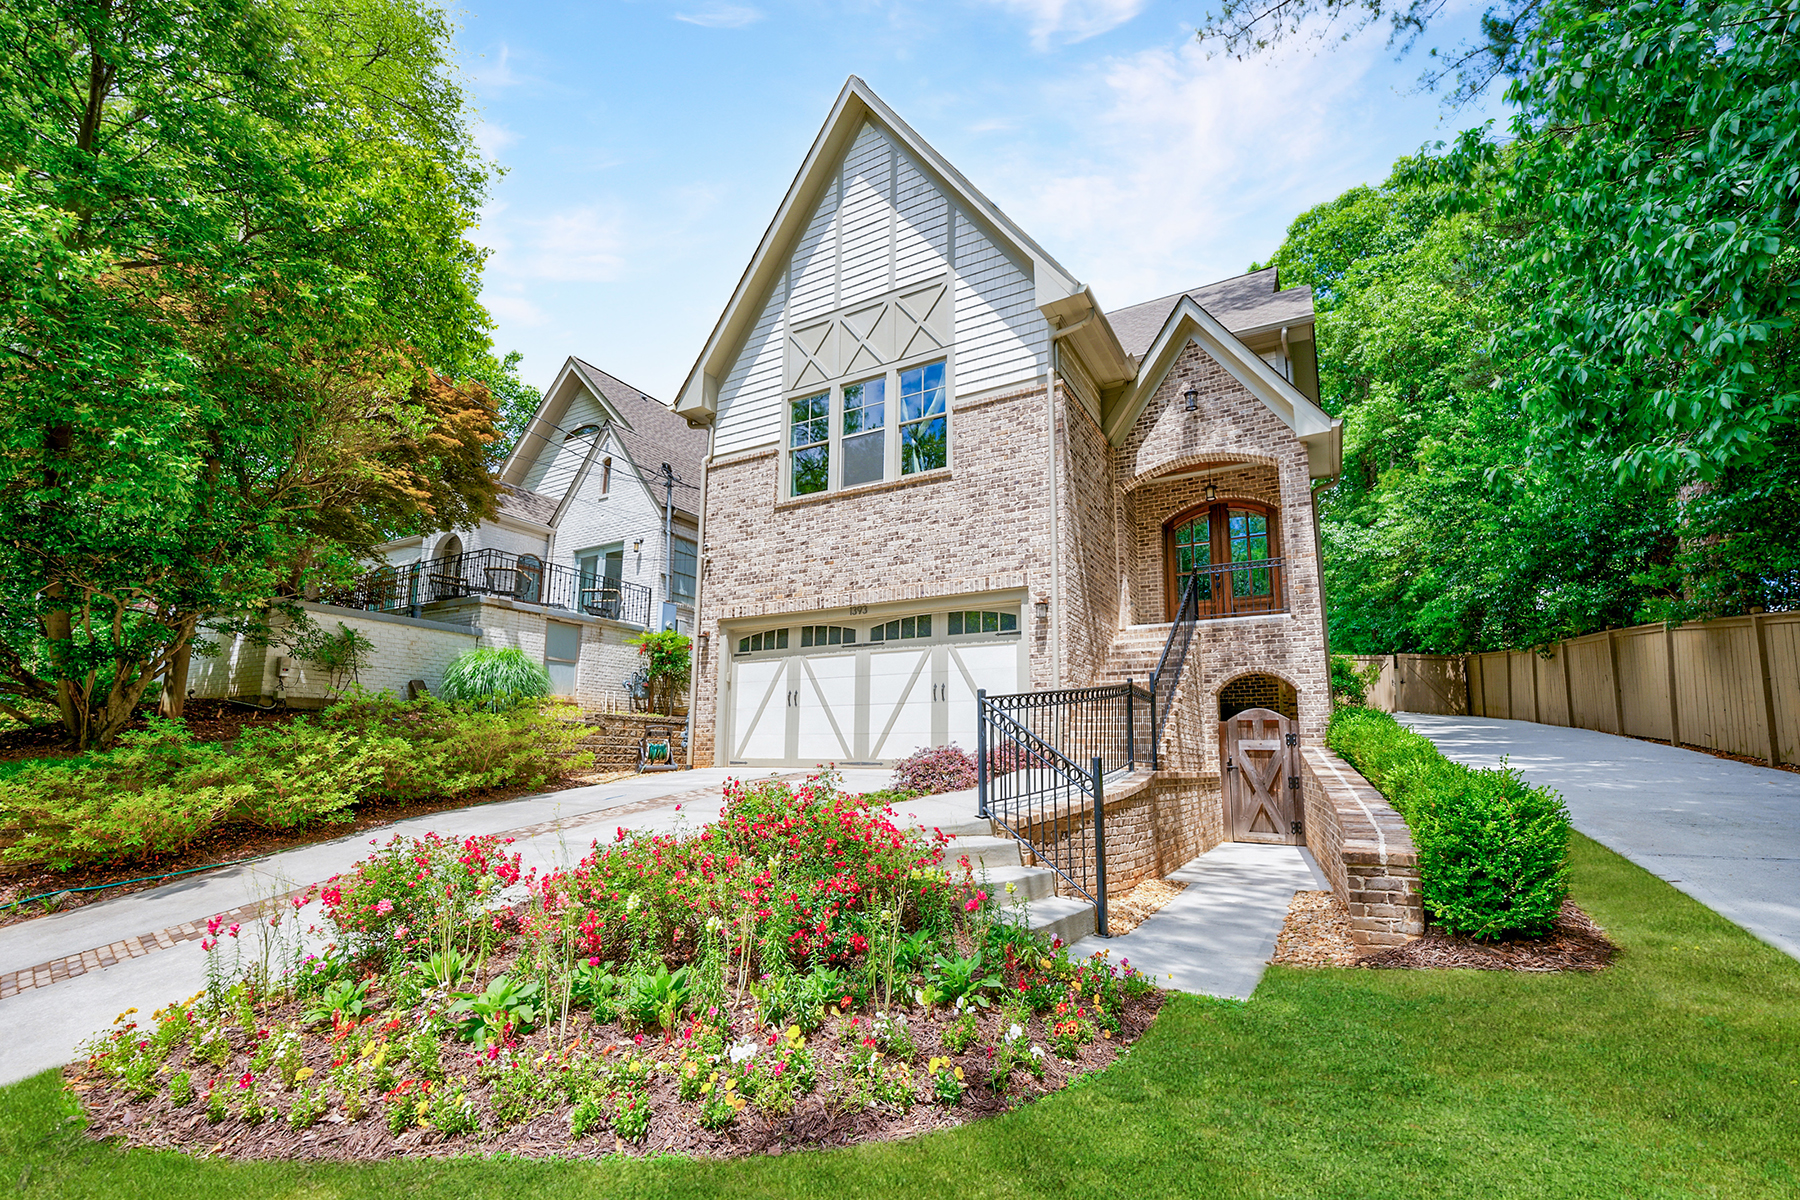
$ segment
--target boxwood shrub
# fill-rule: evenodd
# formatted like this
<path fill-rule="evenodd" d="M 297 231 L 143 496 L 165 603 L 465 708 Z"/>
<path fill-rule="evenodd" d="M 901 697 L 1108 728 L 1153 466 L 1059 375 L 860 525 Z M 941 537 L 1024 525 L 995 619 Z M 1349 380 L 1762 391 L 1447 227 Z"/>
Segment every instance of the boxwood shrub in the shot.
<path fill-rule="evenodd" d="M 1430 740 L 1404 727 L 1389 714 L 1365 708 L 1343 706 L 1334 713 L 1327 735 L 1328 746 L 1353 764 L 1384 795 L 1408 823 L 1419 855 L 1423 904 L 1429 918 L 1448 932 L 1486 939 L 1547 933 L 1567 894 L 1569 816 L 1558 793 L 1529 785 L 1512 768 L 1476 769 L 1446 759 Z"/>

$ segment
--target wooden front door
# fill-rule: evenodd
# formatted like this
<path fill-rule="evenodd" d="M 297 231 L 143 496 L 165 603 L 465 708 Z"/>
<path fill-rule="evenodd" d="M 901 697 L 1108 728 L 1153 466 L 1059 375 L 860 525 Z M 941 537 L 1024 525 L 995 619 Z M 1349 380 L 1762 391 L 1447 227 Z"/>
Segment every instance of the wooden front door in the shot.
<path fill-rule="evenodd" d="M 1224 765 L 1224 787 L 1230 837 L 1235 841 L 1296 844 L 1302 839 L 1298 830 L 1300 805 L 1299 791 L 1293 784 L 1299 777 L 1298 742 L 1289 719 L 1271 710 L 1258 708 L 1243 711 L 1221 721 L 1221 759 Z"/>

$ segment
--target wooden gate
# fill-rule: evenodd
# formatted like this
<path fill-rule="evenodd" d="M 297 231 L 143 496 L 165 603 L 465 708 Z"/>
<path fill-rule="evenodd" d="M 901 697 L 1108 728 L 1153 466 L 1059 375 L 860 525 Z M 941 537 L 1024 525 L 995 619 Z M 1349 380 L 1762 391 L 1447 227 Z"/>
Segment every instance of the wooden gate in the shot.
<path fill-rule="evenodd" d="M 1292 844 L 1299 844 L 1299 790 L 1292 784 L 1299 779 L 1298 739 L 1288 719 L 1270 709 L 1247 709 L 1221 721 L 1220 735 L 1229 836 L 1235 841 Z"/>

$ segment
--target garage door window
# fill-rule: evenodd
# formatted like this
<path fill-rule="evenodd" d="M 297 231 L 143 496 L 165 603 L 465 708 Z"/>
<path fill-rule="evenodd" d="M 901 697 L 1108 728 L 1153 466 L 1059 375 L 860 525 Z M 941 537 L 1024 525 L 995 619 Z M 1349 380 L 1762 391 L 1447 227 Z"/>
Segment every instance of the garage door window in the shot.
<path fill-rule="evenodd" d="M 1004 633 L 1017 631 L 1017 615 L 1009 612 L 983 611 L 968 611 L 948 613 L 948 636 L 955 636 L 984 633 Z"/>
<path fill-rule="evenodd" d="M 854 628 L 821 625 L 801 627 L 801 648 L 846 644 L 854 644 L 856 640 L 856 632 Z"/>
<path fill-rule="evenodd" d="M 928 638 L 932 636 L 932 616 L 928 614 L 914 617 L 899 618 L 871 628 L 870 641 L 890 641 L 917 638 Z"/>
<path fill-rule="evenodd" d="M 760 632 L 740 638 L 738 653 L 749 653 L 767 650 L 787 649 L 789 645 L 789 629 L 781 629 Z"/>

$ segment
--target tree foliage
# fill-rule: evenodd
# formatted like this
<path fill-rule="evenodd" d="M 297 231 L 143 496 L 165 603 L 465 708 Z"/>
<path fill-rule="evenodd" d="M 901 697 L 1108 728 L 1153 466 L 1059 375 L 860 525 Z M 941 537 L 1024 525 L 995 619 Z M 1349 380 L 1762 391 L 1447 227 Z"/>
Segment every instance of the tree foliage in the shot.
<path fill-rule="evenodd" d="M 0 11 L 0 297 L 6 351 L 0 373 L 0 668 L 13 700 L 51 700 L 78 743 L 109 742 L 150 680 L 181 663 L 202 621 L 348 571 L 377 544 L 401 533 L 468 523 L 494 511 L 485 457 L 494 438 L 495 403 L 483 385 L 454 383 L 489 358 L 476 288 L 482 255 L 465 238 L 485 189 L 485 169 L 470 140 L 462 97 L 449 70 L 448 28 L 441 14 L 416 0 L 359 0 L 327 7 L 289 0 L 4 0 Z"/>

